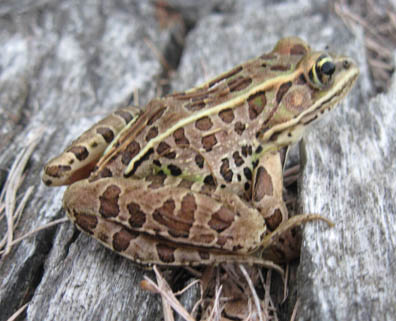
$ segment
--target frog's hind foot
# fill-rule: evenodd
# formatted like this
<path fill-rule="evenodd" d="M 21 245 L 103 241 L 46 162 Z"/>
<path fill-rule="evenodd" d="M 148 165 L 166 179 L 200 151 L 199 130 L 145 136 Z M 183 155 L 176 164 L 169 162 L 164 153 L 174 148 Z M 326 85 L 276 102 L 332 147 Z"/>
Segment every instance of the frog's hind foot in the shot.
<path fill-rule="evenodd" d="M 298 233 L 295 233 L 294 228 L 311 221 L 321 220 L 327 223 L 331 228 L 335 224 L 323 216 L 316 214 L 302 214 L 294 216 L 280 224 L 275 230 L 265 236 L 261 243 L 261 257 L 275 261 L 273 262 L 282 263 L 289 262 L 294 259 L 298 258 L 300 250 L 300 239 Z"/>

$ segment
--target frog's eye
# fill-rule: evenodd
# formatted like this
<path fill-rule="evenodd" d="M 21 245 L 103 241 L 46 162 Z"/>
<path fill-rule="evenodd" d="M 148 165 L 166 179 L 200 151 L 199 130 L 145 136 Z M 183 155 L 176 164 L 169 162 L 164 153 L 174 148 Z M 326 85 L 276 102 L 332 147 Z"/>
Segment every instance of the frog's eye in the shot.
<path fill-rule="evenodd" d="M 308 73 L 309 80 L 314 87 L 321 88 L 326 87 L 331 81 L 333 73 L 334 74 L 336 67 L 332 59 L 329 55 L 324 54 L 320 56 L 312 66 Z"/>

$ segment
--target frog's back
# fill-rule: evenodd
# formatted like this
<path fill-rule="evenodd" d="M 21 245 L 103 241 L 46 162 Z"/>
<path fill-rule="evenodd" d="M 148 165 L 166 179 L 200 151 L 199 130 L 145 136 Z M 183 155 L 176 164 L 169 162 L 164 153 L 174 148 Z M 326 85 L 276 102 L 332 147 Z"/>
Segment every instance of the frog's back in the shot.
<path fill-rule="evenodd" d="M 110 170 L 113 176 L 129 176 L 144 177 L 153 172 L 153 168 L 168 175 L 181 176 L 193 181 L 202 181 L 209 184 L 231 187 L 234 191 L 240 193 L 241 186 L 248 188 L 257 158 L 262 148 L 257 138 L 258 134 L 266 124 L 271 127 L 270 121 L 279 106 L 284 95 L 293 84 L 288 78 L 286 89 L 281 79 L 287 75 L 292 75 L 301 59 L 309 50 L 305 43 L 292 41 L 289 47 L 276 48 L 270 53 L 242 64 L 200 86 L 188 91 L 170 95 L 160 99 L 154 99 L 147 105 L 146 110 L 133 125 L 120 136 L 112 151 L 108 152 L 99 164 L 99 169 L 96 175 L 106 176 Z"/>

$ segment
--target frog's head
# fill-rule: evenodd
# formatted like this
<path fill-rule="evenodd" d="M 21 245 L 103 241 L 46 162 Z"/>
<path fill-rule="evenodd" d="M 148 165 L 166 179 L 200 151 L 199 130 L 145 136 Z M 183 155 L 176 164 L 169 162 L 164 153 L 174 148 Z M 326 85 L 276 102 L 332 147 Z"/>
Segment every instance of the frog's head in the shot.
<path fill-rule="evenodd" d="M 292 44 L 296 49 L 296 41 L 298 44 L 301 52 L 305 52 L 292 71 L 279 77 L 274 90 L 276 91 L 275 96 L 279 97 L 279 91 L 283 89 L 281 101 L 279 101 L 274 113 L 271 118 L 265 125 L 259 135 L 259 139 L 270 148 L 274 148 L 278 149 L 296 142 L 301 138 L 307 126 L 337 105 L 345 96 L 350 90 L 358 77 L 359 71 L 355 62 L 350 58 L 322 51 L 316 52 L 311 50 L 302 40 L 295 38 L 289 38 L 280 41 L 274 49 L 278 53 L 287 54 L 287 50 Z"/>

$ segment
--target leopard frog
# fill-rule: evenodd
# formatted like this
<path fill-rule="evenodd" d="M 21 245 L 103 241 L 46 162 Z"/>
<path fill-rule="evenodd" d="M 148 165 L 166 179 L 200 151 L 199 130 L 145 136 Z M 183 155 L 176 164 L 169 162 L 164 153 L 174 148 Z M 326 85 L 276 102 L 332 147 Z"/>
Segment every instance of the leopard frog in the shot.
<path fill-rule="evenodd" d="M 287 260 L 290 252 L 282 246 L 282 235 L 295 226 L 319 217 L 305 214 L 289 218 L 282 196 L 282 162 L 281 151 L 301 138 L 307 126 L 337 104 L 351 88 L 359 73 L 357 66 L 350 58 L 313 50 L 300 38 L 286 38 L 279 41 L 272 51 L 238 66 L 194 89 L 154 99 L 143 110 L 133 107 L 119 109 L 86 131 L 59 156 L 53 159 L 44 167 L 43 182 L 49 186 L 70 185 L 64 194 L 63 205 L 70 219 L 79 228 L 111 249 L 136 262 L 143 264 L 184 265 L 217 264 L 223 262 L 242 262 L 262 264 Z M 276 259 L 266 260 L 265 250 L 277 247 Z"/>

